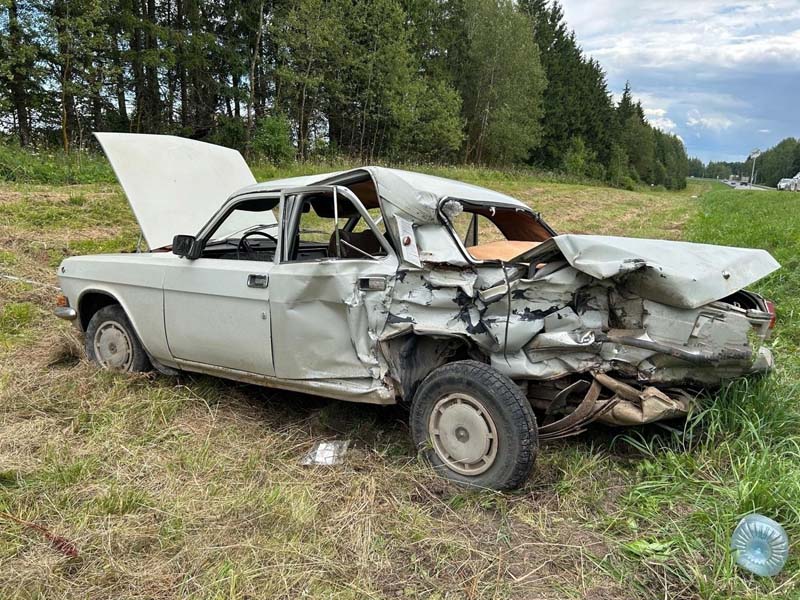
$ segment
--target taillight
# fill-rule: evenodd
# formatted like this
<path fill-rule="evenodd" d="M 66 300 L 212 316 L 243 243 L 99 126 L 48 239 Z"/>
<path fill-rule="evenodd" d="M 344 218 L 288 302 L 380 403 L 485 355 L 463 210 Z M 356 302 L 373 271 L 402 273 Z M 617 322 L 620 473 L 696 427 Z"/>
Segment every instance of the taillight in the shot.
<path fill-rule="evenodd" d="M 56 306 L 59 307 L 68 307 L 69 303 L 67 298 L 64 294 L 60 294 L 56 296 Z"/>
<path fill-rule="evenodd" d="M 767 310 L 771 316 L 769 324 L 769 329 L 773 329 L 776 325 L 777 317 L 775 304 L 770 300 L 765 299 L 765 303 Z"/>

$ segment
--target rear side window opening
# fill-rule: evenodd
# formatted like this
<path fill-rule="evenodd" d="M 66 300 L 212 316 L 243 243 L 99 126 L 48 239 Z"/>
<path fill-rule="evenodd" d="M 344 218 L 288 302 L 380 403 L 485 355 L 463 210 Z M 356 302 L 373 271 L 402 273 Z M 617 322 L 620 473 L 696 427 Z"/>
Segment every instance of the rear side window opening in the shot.
<path fill-rule="evenodd" d="M 446 199 L 440 205 L 440 214 L 454 236 L 473 261 L 509 261 L 531 250 L 554 235 L 554 231 L 532 213 L 515 207 L 486 205 L 457 199 Z"/>
<path fill-rule="evenodd" d="M 290 219 L 285 225 L 286 261 L 292 262 L 331 259 L 378 259 L 388 255 L 387 251 L 379 236 L 384 233 L 380 230 L 380 225 L 376 224 L 376 232 L 371 228 L 355 204 L 348 198 L 339 194 L 334 207 L 334 196 L 331 192 L 325 191 L 299 195 L 287 204 L 290 208 Z M 376 215 L 381 223 L 379 207 L 369 214 L 374 223 Z"/>

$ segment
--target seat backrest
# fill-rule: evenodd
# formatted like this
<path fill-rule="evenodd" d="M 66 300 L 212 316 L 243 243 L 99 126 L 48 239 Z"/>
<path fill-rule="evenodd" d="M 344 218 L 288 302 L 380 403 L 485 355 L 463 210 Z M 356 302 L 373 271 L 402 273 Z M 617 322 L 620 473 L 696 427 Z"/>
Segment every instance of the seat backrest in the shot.
<path fill-rule="evenodd" d="M 340 228 L 339 233 L 340 239 L 373 256 L 384 255 L 385 251 L 374 233 L 369 229 L 359 232 L 350 232 Z M 342 254 L 339 258 L 365 258 L 362 254 L 342 242 L 341 247 Z M 329 256 L 336 256 L 336 236 L 334 232 L 329 242 L 328 251 Z"/>

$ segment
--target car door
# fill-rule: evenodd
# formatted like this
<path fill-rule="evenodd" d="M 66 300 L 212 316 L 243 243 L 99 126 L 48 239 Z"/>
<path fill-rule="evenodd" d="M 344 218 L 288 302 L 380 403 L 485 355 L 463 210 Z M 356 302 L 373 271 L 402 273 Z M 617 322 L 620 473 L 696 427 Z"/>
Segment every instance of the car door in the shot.
<path fill-rule="evenodd" d="M 164 284 L 164 318 L 168 345 L 173 359 L 265 375 L 274 375 L 272 356 L 269 303 L 271 262 L 201 258 L 194 260 L 182 260 L 166 269 Z"/>
<path fill-rule="evenodd" d="M 270 308 L 270 278 L 274 263 L 275 246 L 271 252 L 252 252 L 249 243 L 243 247 L 240 238 L 245 234 L 278 240 L 267 231 L 278 231 L 271 208 L 278 204 L 278 195 L 231 201 L 197 237 L 203 245 L 203 256 L 193 260 L 182 258 L 166 268 L 164 276 L 164 322 L 169 349 L 174 360 L 270 376 L 275 374 L 272 356 Z"/>
<path fill-rule="evenodd" d="M 285 190 L 281 202 L 282 227 L 279 260 L 270 274 L 270 306 L 276 376 L 287 379 L 303 379 L 380 378 L 377 354 L 377 336 L 382 330 L 388 315 L 385 305 L 398 265 L 394 252 L 360 201 L 347 188 L 328 187 Z M 341 229 L 340 215 L 333 214 L 329 246 L 335 247 L 337 243 L 349 245 L 350 254 L 346 259 L 341 251 L 325 256 L 313 256 L 315 250 L 321 254 L 324 235 L 316 249 L 313 244 L 292 251 L 293 242 L 302 230 L 302 215 L 309 215 L 309 211 L 304 211 L 303 198 L 319 189 L 328 190 L 334 207 L 338 206 L 350 216 L 359 215 L 380 246 L 373 258 L 337 236 L 348 236 Z M 311 214 L 312 225 L 317 229 L 325 227 L 325 219 Z"/>

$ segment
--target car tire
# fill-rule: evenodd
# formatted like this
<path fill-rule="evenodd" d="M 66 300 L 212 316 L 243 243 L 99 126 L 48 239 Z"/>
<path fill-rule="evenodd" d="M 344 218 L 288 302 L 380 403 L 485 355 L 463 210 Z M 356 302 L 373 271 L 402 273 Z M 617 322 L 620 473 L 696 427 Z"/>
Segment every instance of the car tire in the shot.
<path fill-rule="evenodd" d="M 442 476 L 465 486 L 503 490 L 515 489 L 524 485 L 532 470 L 538 449 L 538 440 L 536 419 L 529 402 L 518 386 L 510 379 L 484 363 L 469 360 L 447 364 L 432 371 L 421 383 L 414 396 L 411 407 L 410 422 L 413 440 L 420 454 Z"/>
<path fill-rule="evenodd" d="M 123 372 L 142 372 L 150 370 L 150 364 L 148 356 L 141 343 L 123 308 L 118 305 L 110 305 L 102 308 L 95 313 L 90 320 L 85 333 L 85 349 L 88 358 L 105 369 Z"/>

